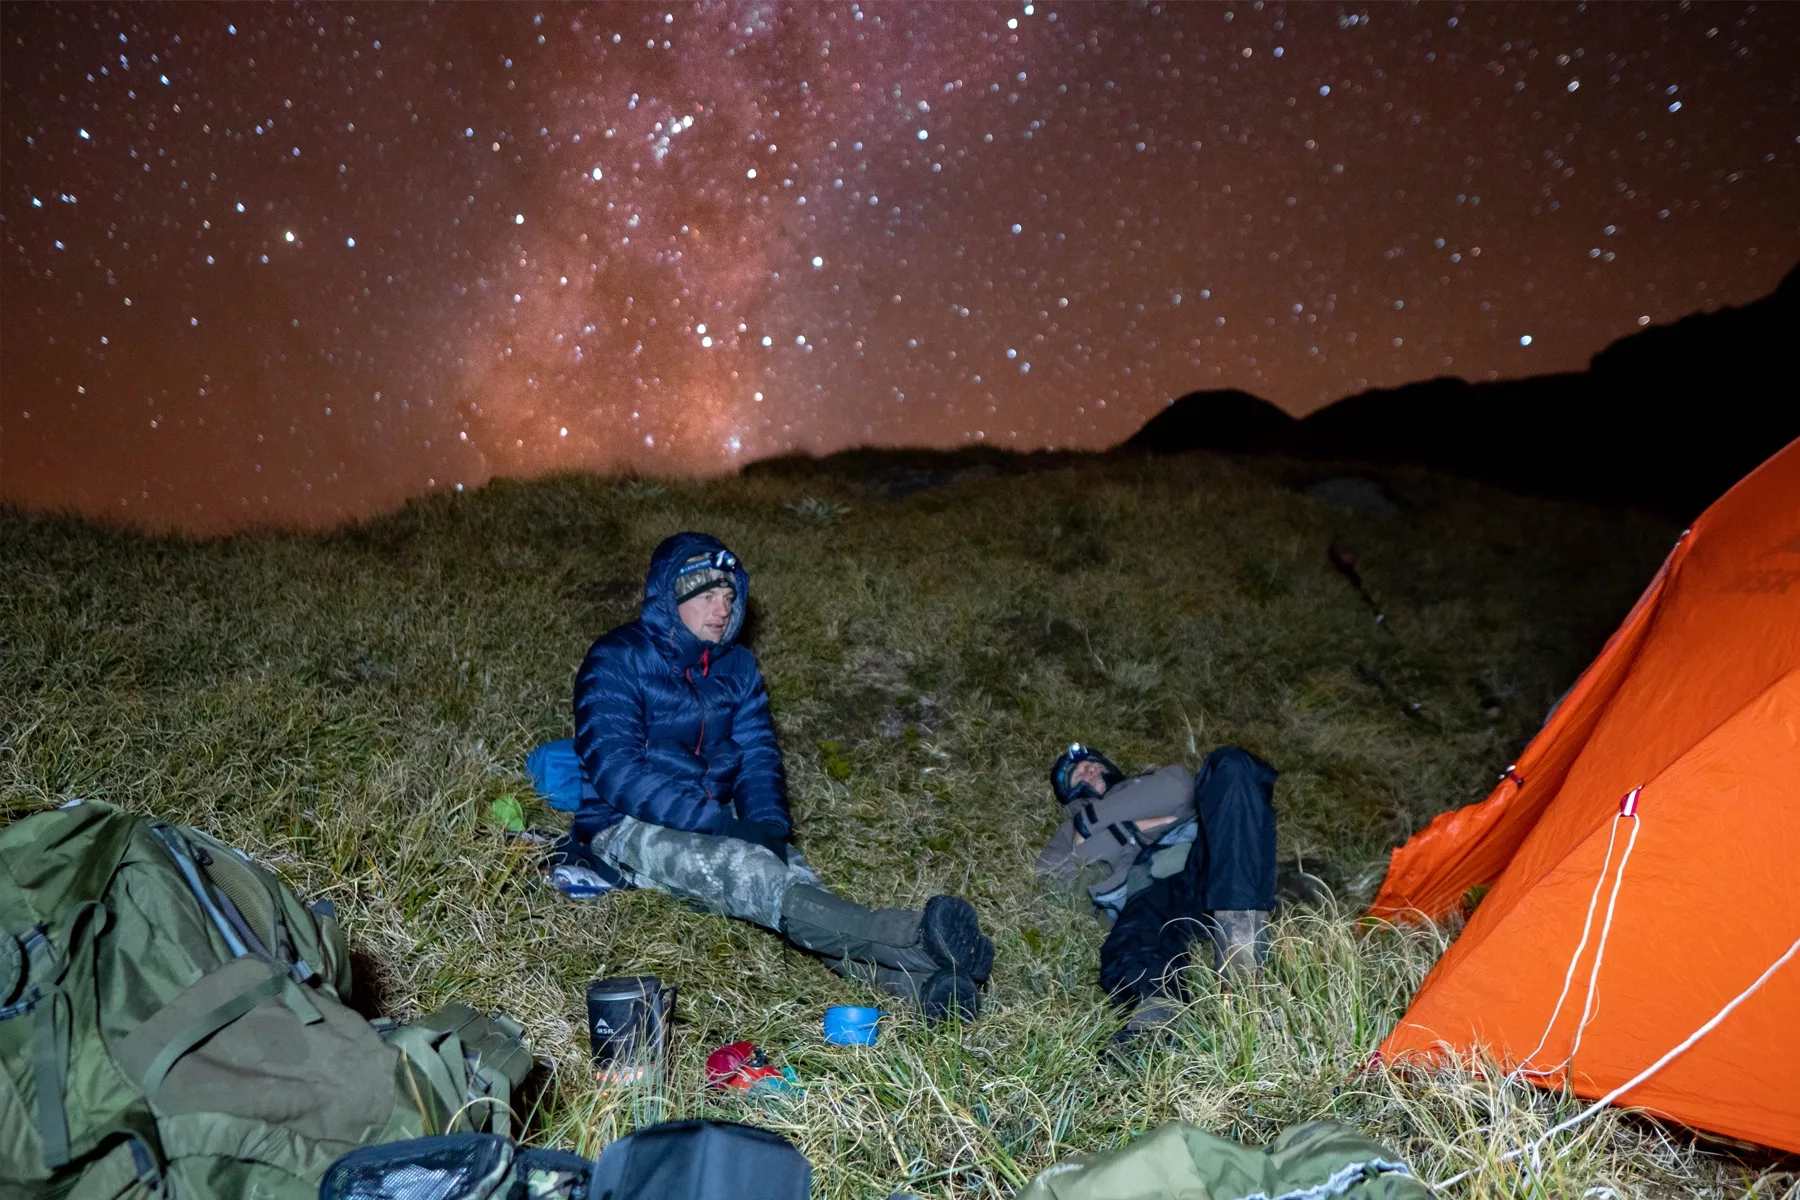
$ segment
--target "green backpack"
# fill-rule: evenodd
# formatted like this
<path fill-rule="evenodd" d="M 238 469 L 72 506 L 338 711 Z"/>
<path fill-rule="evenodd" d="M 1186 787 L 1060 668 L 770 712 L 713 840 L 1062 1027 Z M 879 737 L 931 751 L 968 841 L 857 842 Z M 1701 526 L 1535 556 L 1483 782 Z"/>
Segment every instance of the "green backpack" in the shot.
<path fill-rule="evenodd" d="M 1041 1173 L 1017 1196 L 1017 1200 L 1428 1200 L 1432 1194 L 1402 1160 L 1376 1142 L 1339 1123 L 1319 1121 L 1289 1127 L 1263 1151 L 1215 1136 L 1184 1122 L 1170 1122 L 1119 1149 L 1060 1162 Z"/>
<path fill-rule="evenodd" d="M 311 1200 L 332 1161 L 359 1146 L 446 1132 L 511 1133 L 510 1094 L 534 1064 L 517 1023 L 454 1004 L 410 1025 L 368 1021 L 346 1006 L 352 979 L 347 949 L 328 901 L 306 907 L 275 875 L 200 831 L 150 820 L 99 802 L 86 802 L 25 818 L 0 831 L 0 1193 L 88 1200 L 160 1196 L 175 1200 Z"/>

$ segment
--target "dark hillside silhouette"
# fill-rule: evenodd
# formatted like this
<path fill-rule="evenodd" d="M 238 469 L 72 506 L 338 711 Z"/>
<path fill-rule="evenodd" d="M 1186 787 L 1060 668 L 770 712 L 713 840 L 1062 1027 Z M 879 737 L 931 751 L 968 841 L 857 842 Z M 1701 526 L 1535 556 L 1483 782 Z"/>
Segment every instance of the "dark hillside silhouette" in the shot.
<path fill-rule="evenodd" d="M 1236 389 L 1189 393 L 1153 417 L 1122 447 L 1164 453 L 1196 448 L 1245 453 L 1269 452 L 1281 449 L 1299 422 L 1282 408 L 1249 393 Z"/>
<path fill-rule="evenodd" d="M 857 485 L 885 499 L 899 499 L 914 493 L 970 479 L 1019 474 L 1066 460 L 1066 456 L 1054 451 L 1021 452 L 984 445 L 953 449 L 854 447 L 819 457 L 798 453 L 775 456 L 745 464 L 742 475 L 780 479 L 834 479 Z"/>
<path fill-rule="evenodd" d="M 1800 269 L 1793 271 L 1771 295 L 1742 307 L 1695 315 L 1624 338 L 1594 356 L 1587 371 L 1478 384 L 1446 377 L 1355 395 L 1298 420 L 1239 390 L 1191 393 L 1152 419 L 1120 449 L 1160 453 L 1200 449 L 1280 453 L 1308 459 L 1425 466 L 1485 480 L 1520 491 L 1640 506 L 1686 520 L 1800 432 L 1800 374 L 1794 353 L 1800 333 Z"/>

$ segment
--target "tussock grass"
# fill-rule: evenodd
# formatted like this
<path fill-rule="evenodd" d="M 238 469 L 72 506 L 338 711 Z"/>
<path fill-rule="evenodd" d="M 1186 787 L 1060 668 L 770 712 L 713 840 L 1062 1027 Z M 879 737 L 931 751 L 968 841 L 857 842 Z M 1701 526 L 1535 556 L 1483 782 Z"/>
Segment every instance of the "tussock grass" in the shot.
<path fill-rule="evenodd" d="M 806 468 L 706 483 L 562 477 L 431 498 L 361 526 L 324 535 L 252 534 L 194 543 L 0 511 L 0 803 L 9 819 L 75 797 L 99 798 L 200 826 L 276 865 L 303 893 L 337 902 L 375 1002 L 404 1016 L 456 999 L 517 1014 L 554 1070 L 530 1114 L 533 1138 L 590 1152 L 642 1121 L 712 1111 L 785 1131 L 815 1162 L 820 1196 L 1005 1195 L 1063 1154 L 1107 1147 L 1174 1117 L 1259 1143 L 1290 1122 L 1331 1115 L 1388 1141 L 1430 1179 L 1481 1166 L 1464 1194 L 1491 1196 L 1779 1195 L 1795 1181 L 1636 1118 L 1609 1113 L 1528 1164 L 1495 1160 L 1573 1110 L 1569 1098 L 1499 1085 L 1474 1069 L 1410 1078 L 1364 1068 L 1450 932 L 1358 929 L 1355 916 L 1379 880 L 1387 850 L 1439 811 L 1480 798 L 1633 601 L 1676 531 L 1646 518 L 1529 500 L 1421 474 L 1391 480 L 1414 507 L 1387 521 L 1333 510 L 1284 485 L 1280 466 L 1198 456 L 1165 462 L 1087 460 L 1018 477 L 971 477 L 902 498 Z M 557 823 L 530 795 L 522 760 L 536 742 L 568 734 L 572 673 L 593 637 L 633 615 L 649 551 L 665 534 L 688 527 L 718 533 L 753 570 L 752 642 L 771 684 L 804 850 L 828 881 L 863 901 L 916 903 L 943 889 L 972 898 L 1000 947 L 985 1018 L 969 1028 L 934 1031 L 895 1011 L 873 1050 L 827 1047 L 817 1029 L 825 1005 L 870 998 L 767 933 L 643 892 L 572 904 L 537 883 L 532 849 L 499 837 L 486 812 L 499 795 L 520 795 L 537 824 Z M 1094 983 L 1100 928 L 1074 899 L 1040 892 L 1029 863 L 1057 820 L 1043 774 L 1060 745 L 1079 736 L 1132 768 L 1200 756 L 1235 741 L 1277 764 L 1282 854 L 1328 859 L 1342 885 L 1334 905 L 1281 914 L 1274 961 L 1260 982 L 1227 995 L 1203 979 L 1172 1043 L 1116 1062 L 1103 1049 L 1117 1022 Z M 680 987 L 678 1052 L 658 1084 L 608 1095 L 589 1081 L 580 1005 L 586 980 L 644 970 Z M 749 1037 L 798 1070 L 807 1090 L 787 1100 L 711 1099 L 699 1090 L 705 1053 Z M 1351 539 L 1384 626 L 1325 560 L 1333 536 Z"/>

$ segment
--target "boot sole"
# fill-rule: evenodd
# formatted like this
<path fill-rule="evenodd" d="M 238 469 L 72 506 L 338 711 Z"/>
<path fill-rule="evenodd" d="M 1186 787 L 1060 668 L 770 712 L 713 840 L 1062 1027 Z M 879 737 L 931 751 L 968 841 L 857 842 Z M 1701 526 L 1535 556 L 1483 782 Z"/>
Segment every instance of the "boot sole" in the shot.
<path fill-rule="evenodd" d="M 919 1004 L 923 1015 L 928 1021 L 941 1022 L 953 1017 L 966 1022 L 973 1021 L 980 1013 L 980 992 L 974 981 L 954 968 L 945 968 L 935 973 L 919 991 Z"/>
<path fill-rule="evenodd" d="M 993 965 L 994 949 L 993 942 L 981 932 L 977 913 L 967 901 L 948 895 L 939 895 L 926 902 L 920 922 L 921 941 L 929 954 L 938 964 L 977 985 L 986 981 Z"/>

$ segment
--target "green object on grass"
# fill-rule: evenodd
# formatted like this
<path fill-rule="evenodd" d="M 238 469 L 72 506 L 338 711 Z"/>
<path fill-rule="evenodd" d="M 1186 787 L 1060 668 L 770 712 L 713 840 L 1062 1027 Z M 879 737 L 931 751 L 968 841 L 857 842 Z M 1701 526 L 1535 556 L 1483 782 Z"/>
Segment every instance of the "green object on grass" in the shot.
<path fill-rule="evenodd" d="M 821 757 L 821 763 L 830 777 L 837 780 L 847 780 L 852 772 L 852 765 L 843 743 L 835 740 L 819 740 L 817 744 Z"/>
<path fill-rule="evenodd" d="M 1019 1194 L 1018 1200 L 1420 1200 L 1429 1200 L 1431 1193 L 1398 1155 L 1347 1127 L 1327 1120 L 1289 1127 L 1264 1150 L 1250 1148 L 1182 1122 L 1170 1122 L 1123 1147 L 1091 1156 L 1078 1156 L 1047 1169 Z"/>
<path fill-rule="evenodd" d="M 495 799 L 490 806 L 490 815 L 509 832 L 520 833 L 525 831 L 526 823 L 523 808 L 516 796 L 507 793 Z"/>

